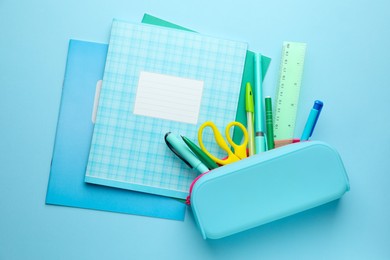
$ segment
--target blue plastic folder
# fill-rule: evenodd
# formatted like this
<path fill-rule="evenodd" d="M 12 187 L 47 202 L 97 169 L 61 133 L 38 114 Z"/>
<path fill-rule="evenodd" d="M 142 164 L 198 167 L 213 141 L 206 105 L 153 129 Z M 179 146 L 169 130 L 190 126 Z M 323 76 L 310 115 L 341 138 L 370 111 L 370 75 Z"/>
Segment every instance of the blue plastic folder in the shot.
<path fill-rule="evenodd" d="M 98 80 L 102 80 L 108 45 L 81 41 L 71 40 L 69 46 L 67 62 L 60 109 L 50 175 L 46 199 L 46 204 L 52 204 L 133 214 L 178 220 L 183 220 L 185 213 L 185 205 L 177 200 L 170 198 L 137 192 L 84 183 L 85 173 L 93 130 L 93 125 L 91 120 L 96 84 Z"/>
<path fill-rule="evenodd" d="M 218 239 L 306 210 L 339 198 L 349 189 L 349 181 L 342 161 L 336 150 L 323 142 L 315 141 L 311 142 L 303 142 L 289 145 L 247 158 L 235 163 L 218 168 L 207 173 L 202 176 L 192 184 L 190 201 L 196 221 L 204 238 Z"/>

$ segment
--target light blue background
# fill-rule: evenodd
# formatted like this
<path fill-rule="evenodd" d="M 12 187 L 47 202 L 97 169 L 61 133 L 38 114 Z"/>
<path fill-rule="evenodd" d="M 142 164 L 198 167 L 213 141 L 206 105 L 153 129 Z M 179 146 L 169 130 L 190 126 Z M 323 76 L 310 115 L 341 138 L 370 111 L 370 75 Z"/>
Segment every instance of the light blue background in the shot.
<path fill-rule="evenodd" d="M 21 1 L 1 0 L 0 5 L 0 259 L 252 259 L 390 259 L 390 172 L 389 168 L 390 142 L 390 115 L 388 107 L 390 100 L 389 70 L 390 66 L 390 1 L 324 1 L 317 3 L 308 0 L 284 1 L 140 1 Z M 262 52 L 273 59 L 265 84 L 265 95 L 274 95 L 277 83 L 282 41 L 305 41 L 308 45 L 296 132 L 299 137 L 314 99 L 322 99 L 325 105 L 313 137 L 333 145 L 341 154 L 350 178 L 351 190 L 341 200 L 222 240 L 203 241 L 189 211 L 184 222 L 166 220 L 130 215 L 44 205 L 66 59 L 69 38 L 101 42 L 108 42 L 110 25 L 113 18 L 139 22 L 145 12 L 206 34 L 248 42 L 251 49 Z"/>

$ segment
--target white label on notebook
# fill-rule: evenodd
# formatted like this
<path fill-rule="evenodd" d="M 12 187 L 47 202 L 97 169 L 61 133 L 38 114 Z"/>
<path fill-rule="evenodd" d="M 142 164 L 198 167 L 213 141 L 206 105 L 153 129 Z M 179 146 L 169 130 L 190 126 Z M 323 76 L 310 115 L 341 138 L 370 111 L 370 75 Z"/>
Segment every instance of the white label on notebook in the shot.
<path fill-rule="evenodd" d="M 197 124 L 199 113 L 203 89 L 204 83 L 203 81 L 184 78 L 161 74 L 142 71 L 140 74 L 137 92 L 135 101 L 134 114 L 176 121 L 193 124 Z"/>

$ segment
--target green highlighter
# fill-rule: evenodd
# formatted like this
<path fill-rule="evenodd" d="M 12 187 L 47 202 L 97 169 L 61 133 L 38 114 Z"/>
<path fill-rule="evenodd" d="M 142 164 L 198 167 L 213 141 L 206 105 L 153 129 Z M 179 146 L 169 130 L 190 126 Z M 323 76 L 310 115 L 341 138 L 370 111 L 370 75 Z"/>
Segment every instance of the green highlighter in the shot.
<path fill-rule="evenodd" d="M 220 167 L 206 154 L 195 144 L 189 139 L 184 136 L 181 136 L 183 140 L 194 154 L 198 157 L 199 160 L 204 164 L 211 170 Z"/>

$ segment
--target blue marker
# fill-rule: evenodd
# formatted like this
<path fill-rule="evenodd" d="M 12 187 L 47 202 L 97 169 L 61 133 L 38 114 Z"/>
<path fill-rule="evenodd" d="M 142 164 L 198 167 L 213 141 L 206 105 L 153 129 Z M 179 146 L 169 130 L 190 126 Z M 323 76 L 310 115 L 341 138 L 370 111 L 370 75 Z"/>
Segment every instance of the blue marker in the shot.
<path fill-rule="evenodd" d="M 209 171 L 209 169 L 191 152 L 184 143 L 175 136 L 169 132 L 167 132 L 164 138 L 167 145 L 172 151 L 175 154 L 182 160 L 191 168 L 195 168 L 199 173 L 204 173 Z"/>
<path fill-rule="evenodd" d="M 323 106 L 323 102 L 318 100 L 317 99 L 314 103 L 313 107 L 311 110 L 308 118 L 302 135 L 300 140 L 302 141 L 306 141 L 307 140 L 311 137 L 321 111 Z"/>

